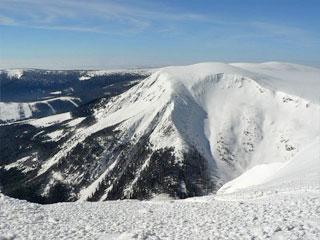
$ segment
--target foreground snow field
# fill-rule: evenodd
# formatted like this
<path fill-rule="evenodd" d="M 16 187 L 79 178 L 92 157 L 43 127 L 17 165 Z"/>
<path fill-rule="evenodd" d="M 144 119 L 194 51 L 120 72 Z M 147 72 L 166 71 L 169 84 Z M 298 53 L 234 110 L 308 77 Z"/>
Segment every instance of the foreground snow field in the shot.
<path fill-rule="evenodd" d="M 40 205 L 12 199 L 2 196 L 0 198 L 0 239 L 104 239 L 108 240 L 119 239 L 127 240 L 134 239 L 273 239 L 304 239 L 313 240 L 320 239 L 320 190 L 316 191 L 298 191 L 287 193 L 277 193 L 249 200 L 238 200 L 230 201 L 212 196 L 187 199 L 188 200 L 142 201 L 127 200 L 123 201 L 62 203 L 49 205 Z"/>

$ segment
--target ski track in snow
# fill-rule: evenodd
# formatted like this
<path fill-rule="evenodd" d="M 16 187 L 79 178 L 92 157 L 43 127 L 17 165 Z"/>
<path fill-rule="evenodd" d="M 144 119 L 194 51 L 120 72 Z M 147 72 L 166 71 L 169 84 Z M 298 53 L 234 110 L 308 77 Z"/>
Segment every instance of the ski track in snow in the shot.
<path fill-rule="evenodd" d="M 13 199 L 0 195 L 0 239 L 105 239 L 109 240 L 124 239 L 213 239 L 305 239 L 312 240 L 320 239 L 320 191 L 298 191 L 289 193 L 283 193 L 252 200 L 239 201 L 215 200 L 215 195 L 184 200 L 150 201 L 141 201 L 129 200 L 89 203 L 91 202 L 63 203 L 48 205 L 41 205 Z"/>

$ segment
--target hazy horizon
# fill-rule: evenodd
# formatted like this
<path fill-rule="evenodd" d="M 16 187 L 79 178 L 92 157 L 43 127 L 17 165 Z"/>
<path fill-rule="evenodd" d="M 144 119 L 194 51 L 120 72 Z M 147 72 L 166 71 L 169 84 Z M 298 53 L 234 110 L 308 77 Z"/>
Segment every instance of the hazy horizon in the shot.
<path fill-rule="evenodd" d="M 57 68 L 51 67 L 53 68 L 47 67 L 49 68 L 33 67 L 14 67 L 2 68 L 0 65 L 0 71 L 11 70 L 20 70 L 18 69 L 25 70 L 38 70 L 59 71 L 87 71 L 85 70 L 92 71 L 115 71 L 119 70 L 119 71 L 123 70 L 127 70 L 152 69 L 169 67 L 174 66 L 184 66 L 198 64 L 203 63 L 207 63 L 205 62 L 196 62 L 192 63 L 180 64 L 169 65 L 149 66 L 134 66 L 122 67 L 117 67 L 93 68 L 95 67 L 89 68 L 91 67 L 85 68 L 86 67 L 80 68 Z M 239 63 L 261 63 L 278 62 L 276 61 L 270 61 L 266 62 L 220 62 L 222 63 L 228 64 Z M 320 68 L 320 66 L 314 65 L 316 66 L 310 65 L 297 63 L 289 62 L 279 62 L 282 63 L 289 63 L 307 66 L 309 67 Z M 209 62 L 218 62 L 220 61 L 206 61 Z"/>

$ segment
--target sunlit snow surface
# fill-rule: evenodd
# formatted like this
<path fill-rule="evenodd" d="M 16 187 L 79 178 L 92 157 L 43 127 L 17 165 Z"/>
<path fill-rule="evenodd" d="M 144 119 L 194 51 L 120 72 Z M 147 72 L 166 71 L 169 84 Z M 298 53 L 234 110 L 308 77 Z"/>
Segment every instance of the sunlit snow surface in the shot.
<path fill-rule="evenodd" d="M 48 205 L 40 205 L 12 199 L 2 196 L 0 198 L 0 239 L 103 239 L 107 240 L 120 239 L 124 240 L 139 239 L 179 239 L 183 240 L 190 239 L 278 239 L 299 240 L 303 239 L 316 240 L 320 239 L 320 191 L 299 191 L 287 193 L 279 193 L 249 200 L 215 200 L 215 196 L 211 196 L 184 200 L 153 202 L 142 202 L 133 200 L 102 202 L 64 203 Z"/>
<path fill-rule="evenodd" d="M 11 69 L 4 72 L 7 72 L 9 78 L 15 78 L 13 77 L 20 79 L 22 77 L 23 73 L 23 69 Z"/>
<path fill-rule="evenodd" d="M 89 80 L 94 77 L 100 76 L 104 76 L 113 74 L 117 73 L 118 74 L 141 74 L 152 73 L 156 71 L 158 69 L 135 69 L 131 70 L 125 69 L 116 69 L 114 70 L 109 70 L 85 71 L 79 79 L 81 81 Z"/>

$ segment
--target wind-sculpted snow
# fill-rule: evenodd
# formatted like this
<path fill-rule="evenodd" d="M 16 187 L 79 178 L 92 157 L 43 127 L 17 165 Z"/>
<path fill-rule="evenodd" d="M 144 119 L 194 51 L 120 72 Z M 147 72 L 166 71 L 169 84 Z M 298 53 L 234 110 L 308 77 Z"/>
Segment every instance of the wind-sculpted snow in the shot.
<path fill-rule="evenodd" d="M 27 121 L 20 124 L 4 127 L 4 132 L 11 131 L 20 138 L 11 137 L 18 143 L 14 146 L 10 145 L 10 134 L 3 141 L 6 159 L 5 164 L 15 164 L 9 168 L 5 165 L 2 171 L 3 192 L 11 196 L 47 203 L 62 201 L 89 200 L 98 201 L 128 198 L 149 199 L 158 194 L 165 193 L 174 198 L 182 198 L 203 195 L 217 191 L 219 187 L 255 166 L 263 172 L 263 166 L 267 166 L 270 171 L 278 164 L 290 161 L 303 149 L 312 143 L 320 133 L 320 107 L 316 97 L 320 89 L 320 70 L 293 64 L 281 63 L 243 64 L 204 63 L 195 65 L 162 68 L 127 91 L 111 98 L 98 100 L 75 110 L 69 115 L 60 115 L 56 123 L 49 118 Z M 38 146 L 33 150 L 32 143 Z"/>
<path fill-rule="evenodd" d="M 261 64 L 247 63 L 235 63 L 230 65 L 243 69 L 250 71 L 250 75 L 248 77 L 252 76 L 252 78 L 256 80 L 260 84 L 271 90 L 277 91 L 284 92 L 291 95 L 295 95 L 301 97 L 306 100 L 319 104 L 320 102 L 319 90 L 320 86 L 320 69 L 294 64 L 288 63 L 270 62 Z"/>

